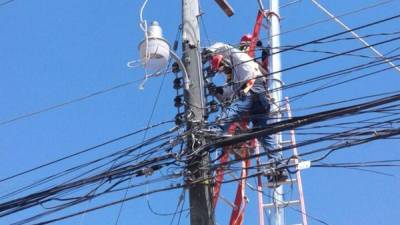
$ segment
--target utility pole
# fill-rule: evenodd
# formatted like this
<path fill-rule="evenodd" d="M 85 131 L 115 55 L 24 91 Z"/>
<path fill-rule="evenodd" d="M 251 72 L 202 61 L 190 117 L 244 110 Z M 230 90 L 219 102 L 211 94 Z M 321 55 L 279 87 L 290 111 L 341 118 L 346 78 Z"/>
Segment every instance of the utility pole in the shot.
<path fill-rule="evenodd" d="M 280 27 L 279 0 L 270 0 L 270 13 L 269 11 L 270 19 L 270 36 L 271 58 L 271 65 L 270 69 L 271 75 L 270 89 L 274 90 L 271 94 L 272 101 L 271 104 L 271 111 L 275 113 L 273 122 L 277 122 L 281 121 L 282 115 L 281 111 L 282 95 L 281 89 L 282 85 L 281 74 L 281 57 L 279 52 L 280 50 Z M 274 219 L 274 225 L 284 225 L 284 208 L 279 207 L 284 200 L 283 197 L 283 189 L 282 185 L 277 187 L 272 196 L 273 198 L 273 202 L 277 203 L 275 208 Z M 281 148 L 282 139 L 282 135 L 280 132 L 274 135 L 274 141 L 277 148 Z"/>
<path fill-rule="evenodd" d="M 189 77 L 190 83 L 190 88 L 185 91 L 184 97 L 186 104 L 185 108 L 187 121 L 187 129 L 192 131 L 192 134 L 188 136 L 187 147 L 193 152 L 198 147 L 205 144 L 205 140 L 199 137 L 196 137 L 193 131 L 203 126 L 205 118 L 205 102 L 204 83 L 202 71 L 202 65 L 200 51 L 200 35 L 198 17 L 200 14 L 198 0 L 182 0 L 182 25 L 183 31 L 182 35 L 183 47 L 183 61 Z M 206 151 L 193 156 L 190 160 L 188 166 L 189 175 L 188 180 L 189 187 L 190 221 L 191 225 L 214 225 L 214 212 L 212 204 L 212 194 L 209 180 L 206 177 L 210 177 L 209 162 L 209 153 Z"/>

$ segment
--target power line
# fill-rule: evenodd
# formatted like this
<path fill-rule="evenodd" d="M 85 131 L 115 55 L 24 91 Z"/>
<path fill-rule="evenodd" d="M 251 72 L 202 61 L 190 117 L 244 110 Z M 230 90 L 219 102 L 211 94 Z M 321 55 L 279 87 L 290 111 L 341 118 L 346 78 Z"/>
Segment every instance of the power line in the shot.
<path fill-rule="evenodd" d="M 354 52 L 359 51 L 370 47 L 365 46 L 363 47 L 361 47 L 353 49 L 338 53 L 337 54 L 321 58 L 303 63 L 293 66 L 285 68 L 279 71 L 279 72 L 283 72 L 305 66 L 313 64 L 330 59 L 344 55 Z M 370 45 L 371 46 L 376 46 L 392 42 L 400 39 L 400 37 L 396 37 L 388 40 L 378 42 Z M 283 50 L 281 51 L 286 51 L 284 50 Z"/>
<path fill-rule="evenodd" d="M 269 76 L 275 73 L 283 72 L 295 69 L 313 64 L 323 61 L 338 57 L 344 55 L 362 50 L 368 48 L 367 46 L 362 46 L 364 47 L 361 47 L 349 50 L 325 57 L 324 57 L 306 62 L 292 66 L 282 69 L 273 73 L 269 73 L 268 76 Z M 378 42 L 371 45 L 369 46 L 376 46 L 392 42 L 400 39 L 400 37 L 395 37 L 397 38 L 394 38 L 383 41 Z M 296 48 L 298 47 L 289 47 L 282 50 L 280 51 L 282 52 L 287 50 L 291 50 Z M 260 79 L 266 77 L 263 75 L 259 75 L 261 76 L 254 77 L 253 79 Z M 239 81 L 237 82 L 233 82 L 236 83 L 242 82 L 244 81 Z M 386 58 L 381 59 L 386 61 Z M 238 66 L 239 64 L 235 65 L 233 66 Z M 243 62 L 240 64 L 245 63 L 247 62 Z"/>
<path fill-rule="evenodd" d="M 10 0 L 0 3 L 0 6 L 4 6 L 11 3 L 15 1 L 16 0 Z"/>
<path fill-rule="evenodd" d="M 343 17 L 357 13 L 370 9 L 378 7 L 394 1 L 395 0 L 386 0 L 388 1 L 377 2 L 379 3 L 369 5 L 365 7 L 360 8 L 355 10 L 350 11 L 336 16 L 335 18 L 339 18 Z M 283 35 L 298 31 L 306 29 L 316 25 L 331 21 L 334 18 L 329 18 L 321 20 L 320 20 L 298 27 L 285 31 L 282 32 L 278 35 Z"/>
<path fill-rule="evenodd" d="M 392 69 L 392 67 L 387 67 L 389 68 L 385 68 L 378 70 L 365 74 L 352 78 L 332 84 L 324 85 L 320 87 L 304 93 L 296 95 L 297 96 L 292 96 L 292 102 L 298 100 L 303 97 L 309 94 L 329 88 L 333 87 L 356 80 L 367 77 L 369 76 L 378 74 L 382 72 L 387 71 Z"/>
<path fill-rule="evenodd" d="M 119 156 L 104 164 L 96 167 L 67 181 L 70 182 L 77 179 L 81 179 L 85 175 L 101 168 L 112 163 L 113 165 L 112 167 L 102 172 L 105 173 L 113 169 L 120 167 L 129 163 L 136 159 L 132 159 L 121 163 L 115 166 L 115 162 L 120 159 L 128 153 L 138 150 L 145 146 L 166 138 L 161 138 L 172 131 L 168 131 L 156 136 L 149 139 L 132 147 L 125 148 L 116 152 L 100 158 L 91 161 L 62 171 L 44 178 L 29 185 L 16 190 L 6 195 L 1 197 L 3 199 L 20 193 L 47 182 L 66 175 L 67 174 L 71 173 L 86 167 L 94 164 L 103 160 L 112 157 Z M 145 156 L 155 150 L 161 149 L 167 145 L 171 144 L 169 140 L 158 145 L 153 147 L 146 152 L 137 155 L 137 159 Z M 117 155 L 121 154 L 122 156 Z"/>
<path fill-rule="evenodd" d="M 221 140 L 216 140 L 210 144 L 201 147 L 196 151 L 201 151 L 205 149 L 213 147 L 213 148 L 226 146 L 227 145 L 231 145 L 235 143 L 249 140 L 258 137 L 270 135 L 274 133 L 296 128 L 302 126 L 308 125 L 313 123 L 335 118 L 346 115 L 352 115 L 358 112 L 372 108 L 382 105 L 392 103 L 400 100 L 400 95 L 395 95 L 375 100 L 360 104 L 355 105 L 321 112 L 312 114 L 305 116 L 295 117 L 291 119 L 283 121 L 270 124 L 269 126 L 263 129 L 253 129 L 253 131 L 240 134 Z"/>
<path fill-rule="evenodd" d="M 400 18 L 400 14 L 396 14 L 396 15 L 384 18 L 384 19 L 377 20 L 363 25 L 361 25 L 350 30 L 347 30 L 340 32 L 335 33 L 321 37 L 308 41 L 294 45 L 288 46 L 285 48 L 279 51 L 272 53 L 272 55 L 277 54 L 288 51 L 293 50 L 293 49 L 303 47 L 312 44 L 317 44 L 325 40 L 326 40 L 349 33 L 353 31 L 362 30 L 362 29 L 377 25 L 383 23 L 396 19 Z M 258 59 L 261 57 L 257 57 L 251 60 Z M 246 63 L 246 61 L 239 63 L 241 64 Z M 237 44 L 233 46 L 239 46 L 239 44 Z M 228 49 L 224 51 L 230 51 L 230 49 Z M 220 54 L 221 52 L 217 53 Z M 232 65 L 235 66 L 237 65 Z"/>
<path fill-rule="evenodd" d="M 159 126 L 162 125 L 173 122 L 174 121 L 165 121 L 139 130 L 126 134 L 99 144 L 80 151 L 57 159 L 46 163 L 36 167 L 18 173 L 7 177 L 5 178 L 0 179 L 0 182 L 2 182 L 21 176 L 26 174 L 40 169 L 54 164 L 62 161 L 82 154 L 93 150 L 112 143 L 121 140 L 139 133 Z"/>
<path fill-rule="evenodd" d="M 40 114 L 60 108 L 76 103 L 89 99 L 93 97 L 113 91 L 120 88 L 125 87 L 138 82 L 142 81 L 142 79 L 139 79 L 141 80 L 130 81 L 119 84 L 102 90 L 96 91 L 92 93 L 73 99 L 57 104 L 47 107 L 40 109 L 36 111 L 29 112 L 13 118 L 0 121 L 0 126 L 2 126 L 8 124 L 27 118 Z"/>
<path fill-rule="evenodd" d="M 341 100 L 337 101 L 328 103 L 321 104 L 307 107 L 291 109 L 294 111 L 299 111 L 313 109 L 329 106 L 345 103 L 361 100 L 370 98 L 382 96 L 386 95 L 395 94 L 400 92 L 400 90 L 396 90 L 398 91 L 392 91 L 375 94 L 364 96 L 349 99 Z"/>
<path fill-rule="evenodd" d="M 96 207 L 97 208 L 92 208 L 94 209 L 98 208 Z M 160 161 L 158 160 L 157 160 L 158 162 Z M 347 144 L 346 147 L 348 146 Z M 359 144 L 358 142 L 357 144 Z M 129 197 L 128 199 L 130 199 Z M 54 220 L 53 222 L 55 222 Z M 337 150 L 337 147 L 336 148 Z M 86 212 L 86 211 L 85 210 L 85 212 Z"/>
<path fill-rule="evenodd" d="M 285 89 L 284 90 L 323 80 L 355 72 L 366 69 L 366 68 L 370 68 L 385 64 L 382 59 L 377 59 L 379 60 L 372 61 L 354 66 L 321 75 L 297 82 L 289 84 L 283 85 L 281 89 Z M 388 67 L 364 74 L 342 81 L 334 83 L 330 82 L 319 87 L 309 91 L 303 92 L 294 96 L 291 96 L 292 102 L 298 100 L 303 97 L 312 93 L 326 89 L 346 83 L 363 78 L 370 76 L 375 75 L 380 73 L 391 69 L 391 67 Z M 227 102 L 223 102 L 218 105 L 223 105 Z M 270 92 L 277 91 L 274 89 L 270 90 Z M 212 122 L 208 125 L 214 125 Z M 249 116 L 244 118 L 250 118 Z M 224 122 L 224 119 L 220 120 Z M 396 57 L 398 56 L 393 56 Z"/>
<path fill-rule="evenodd" d="M 152 110 L 149 117 L 147 124 L 148 127 L 150 124 L 154 115 L 157 104 L 158 103 L 162 88 L 166 77 L 164 73 L 164 75 L 163 78 L 158 89 L 158 91 L 155 100 L 153 104 Z M 126 201 L 123 201 L 120 206 L 119 210 L 118 211 L 117 218 L 115 222 L 115 225 L 117 225 L 124 206 L 124 202 Z M 124 194 L 123 198 L 124 200 L 127 196 L 129 189 L 126 189 L 125 193 Z M 146 139 L 147 133 L 147 131 L 146 130 L 143 136 L 142 142 Z M 170 60 L 167 68 L 170 66 L 171 62 Z M 129 184 L 131 181 L 132 177 L 129 178 Z M 151 155 L 147 156 L 150 157 Z M 179 29 L 178 32 L 179 34 Z"/>

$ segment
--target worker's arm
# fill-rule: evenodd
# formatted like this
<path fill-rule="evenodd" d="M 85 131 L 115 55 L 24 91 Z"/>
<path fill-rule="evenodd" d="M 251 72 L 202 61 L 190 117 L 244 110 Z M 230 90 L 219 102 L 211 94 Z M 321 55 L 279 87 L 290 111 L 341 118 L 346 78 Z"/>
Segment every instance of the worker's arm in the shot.
<path fill-rule="evenodd" d="M 246 94 L 250 91 L 254 84 L 256 80 L 257 79 L 261 79 L 260 75 L 261 76 L 265 76 L 268 74 L 266 70 L 257 62 L 256 62 L 252 65 L 254 66 L 252 70 L 254 72 L 248 72 L 253 74 L 251 77 L 255 78 L 253 79 L 249 79 L 246 83 L 245 87 L 243 90 L 244 94 Z"/>
<path fill-rule="evenodd" d="M 246 85 L 244 89 L 243 90 L 244 93 L 246 94 L 250 91 L 254 84 L 255 80 L 256 79 L 250 79 L 252 80 L 248 80 L 246 83 Z"/>
<path fill-rule="evenodd" d="M 214 84 L 209 84 L 208 89 L 211 95 L 215 96 L 220 102 L 224 102 L 231 99 L 233 97 L 234 93 L 234 92 L 231 85 L 225 86 L 217 86 Z"/>
<path fill-rule="evenodd" d="M 218 42 L 214 44 L 207 48 L 207 50 L 215 54 L 221 54 L 226 55 L 228 53 L 227 51 L 233 48 L 233 47 L 227 44 L 220 42 Z"/>

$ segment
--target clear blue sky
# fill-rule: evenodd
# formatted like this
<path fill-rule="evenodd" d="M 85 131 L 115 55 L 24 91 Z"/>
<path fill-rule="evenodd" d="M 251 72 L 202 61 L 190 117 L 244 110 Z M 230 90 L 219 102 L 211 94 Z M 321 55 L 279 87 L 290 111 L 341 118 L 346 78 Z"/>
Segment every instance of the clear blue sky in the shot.
<path fill-rule="evenodd" d="M 139 27 L 139 10 L 143 1 L 124 0 L 114 1 L 107 0 L 87 1 L 16 0 L 0 8 L 0 123 L 22 115 L 65 102 L 126 82 L 141 79 L 145 73 L 142 68 L 129 69 L 125 66 L 128 61 L 139 58 L 137 46 L 144 36 Z M 144 90 L 139 90 L 136 83 L 72 104 L 10 123 L 0 125 L 0 177 L 5 177 L 146 126 L 162 79 L 154 78 L 147 82 Z M 378 170 L 396 175 L 391 177 L 353 170 L 312 168 L 304 172 L 304 186 L 307 209 L 310 215 L 334 225 L 357 225 L 398 224 L 400 172 L 397 168 L 385 168 Z M 228 19 L 213 1 L 201 1 L 204 23 L 202 27 L 202 46 L 218 41 L 236 44 L 243 34 L 251 32 L 257 11 L 257 1 L 230 0 L 236 14 Z M 393 69 L 370 77 L 312 94 L 293 103 L 294 109 L 350 98 L 398 90 L 400 79 L 400 74 Z M 384 159 L 397 159 L 400 152 L 398 140 L 387 140 L 342 150 L 332 155 L 326 162 L 351 162 Z M 157 20 L 163 28 L 165 38 L 172 43 L 181 20 L 181 1 L 149 0 L 143 14 L 147 21 Z M 5 193 L 49 174 L 140 141 L 141 135 L 100 149 L 96 152 L 79 157 L 11 181 L 0 183 L 0 194 Z M 370 59 L 345 56 L 283 73 L 284 83 L 290 83 L 365 62 Z M 307 0 L 303 0 L 281 10 L 281 30 L 285 31 L 326 18 L 324 14 Z M 151 213 L 144 198 L 125 203 L 119 223 L 141 225 L 154 224 L 169 224 L 171 217 L 157 216 Z M 388 4 L 344 17 L 343 21 L 351 28 L 400 13 L 400 2 L 395 0 Z M 282 35 L 282 45 L 292 45 L 342 31 L 339 25 L 331 21 L 305 29 Z M 176 110 L 173 106 L 174 91 L 172 87 L 173 74 L 169 74 L 162 87 L 161 96 L 152 119 L 152 123 L 168 120 L 175 116 Z M 115 223 L 119 205 L 65 221 L 56 224 L 85 224 L 108 225 Z M 379 2 L 375 0 L 358 0 L 344 1 L 322 0 L 320 1 L 337 15 Z M 164 213 L 172 212 L 176 204 L 179 192 L 172 192 L 151 196 L 150 201 L 155 210 Z M 324 56 L 324 54 L 290 52 L 282 55 L 282 67 L 284 68 Z M 309 50 L 321 50 L 338 52 L 363 46 L 358 41 L 351 40 L 337 43 L 304 47 Z M 359 31 L 361 35 L 399 31 L 399 19 Z M 292 96 L 320 86 L 323 82 L 287 91 L 284 96 Z M 256 224 L 257 218 L 253 206 L 249 206 L 245 224 Z M 377 47 L 383 52 L 387 52 L 399 46 L 399 41 Z M 222 211 L 218 216 L 218 224 L 227 224 L 228 213 Z M 0 219 L 0 224 L 7 224 L 16 220 L 17 216 Z M 31 215 L 36 211 L 28 211 L 18 214 L 18 219 Z M 370 37 L 372 43 L 392 37 Z M 171 128 L 170 124 L 148 134 L 152 134 Z M 372 52 L 365 50 L 357 53 L 370 56 L 375 56 Z M 188 224 L 188 217 L 184 212 L 181 224 Z M 96 206 L 95 201 L 76 209 Z M 302 115 L 311 111 L 295 111 L 294 115 Z M 257 200 L 251 196 L 249 205 L 254 205 Z M 320 224 L 310 219 L 309 224 Z M 282 5 L 292 1 L 282 0 Z M 299 150 L 311 150 L 314 146 Z M 289 209 L 289 215 L 297 215 Z M 113 196 L 117 200 L 123 196 Z"/>

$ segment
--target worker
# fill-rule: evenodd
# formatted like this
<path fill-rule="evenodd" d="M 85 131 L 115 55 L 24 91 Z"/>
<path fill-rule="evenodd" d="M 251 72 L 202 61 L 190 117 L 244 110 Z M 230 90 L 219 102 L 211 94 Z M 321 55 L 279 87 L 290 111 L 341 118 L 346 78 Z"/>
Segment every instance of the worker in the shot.
<path fill-rule="evenodd" d="M 227 82 L 225 85 L 218 87 L 213 84 L 208 85 L 209 92 L 218 98 L 218 100 L 223 101 L 231 100 L 231 104 L 226 110 L 225 118 L 223 118 L 223 128 L 226 133 L 230 123 L 241 120 L 246 120 L 252 123 L 254 129 L 266 127 L 269 118 L 270 106 L 269 100 L 267 96 L 267 85 L 266 78 L 262 72 L 261 67 L 258 63 L 245 52 L 224 43 L 215 43 L 203 52 L 203 57 L 208 57 L 211 61 L 211 69 L 215 72 L 220 72 L 227 75 Z M 280 163 L 281 155 L 275 152 L 270 152 L 271 148 L 270 140 L 270 136 L 265 136 L 258 139 L 267 153 L 271 161 Z M 277 176 L 270 176 L 272 181 L 280 181 L 288 179 L 284 172 L 280 172 Z"/>
<path fill-rule="evenodd" d="M 251 34 L 246 34 L 244 35 L 243 35 L 240 41 L 239 49 L 245 52 L 247 52 L 248 51 L 252 41 L 253 37 L 253 35 Z"/>
<path fill-rule="evenodd" d="M 264 47 L 262 42 L 260 41 L 262 40 L 258 40 L 255 44 L 254 48 L 255 47 L 257 47 L 260 51 L 261 49 L 261 61 L 254 61 L 261 65 L 261 68 L 260 68 L 264 74 L 268 74 L 268 63 L 269 65 L 268 59 L 270 55 L 270 48 L 268 47 Z M 253 39 L 253 35 L 251 34 L 247 34 L 243 35 L 240 41 L 239 49 L 243 51 L 248 53 L 249 55 L 254 54 L 254 49 L 252 50 L 250 50 L 250 46 L 251 46 Z"/>

